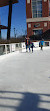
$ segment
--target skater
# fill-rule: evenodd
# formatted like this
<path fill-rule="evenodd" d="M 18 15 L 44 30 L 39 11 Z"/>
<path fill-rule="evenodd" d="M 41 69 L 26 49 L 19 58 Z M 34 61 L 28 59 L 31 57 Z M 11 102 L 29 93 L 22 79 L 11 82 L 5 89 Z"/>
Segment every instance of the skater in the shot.
<path fill-rule="evenodd" d="M 43 49 L 43 45 L 44 41 L 43 38 L 40 42 L 40 45 L 42 51 Z"/>
<path fill-rule="evenodd" d="M 32 41 L 31 46 L 32 52 L 33 54 L 33 47 L 34 45 Z"/>
<path fill-rule="evenodd" d="M 29 53 L 30 51 L 30 38 L 28 41 Z"/>
<path fill-rule="evenodd" d="M 26 37 L 26 43 L 25 41 L 26 47 L 26 51 L 27 53 L 28 43 L 28 39 Z"/>

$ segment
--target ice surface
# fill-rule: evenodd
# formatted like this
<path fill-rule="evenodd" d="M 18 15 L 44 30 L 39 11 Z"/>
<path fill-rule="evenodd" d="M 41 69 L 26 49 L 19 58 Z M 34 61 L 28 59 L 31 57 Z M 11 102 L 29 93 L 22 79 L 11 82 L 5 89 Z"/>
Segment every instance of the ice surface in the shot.
<path fill-rule="evenodd" d="M 45 47 L 42 52 L 40 49 L 36 50 L 35 49 L 33 53 L 31 52 L 26 53 L 24 49 L 22 52 L 14 52 L 10 54 L 6 55 L 0 57 L 0 111 L 50 111 L 50 50 L 48 47 L 48 51 Z"/>

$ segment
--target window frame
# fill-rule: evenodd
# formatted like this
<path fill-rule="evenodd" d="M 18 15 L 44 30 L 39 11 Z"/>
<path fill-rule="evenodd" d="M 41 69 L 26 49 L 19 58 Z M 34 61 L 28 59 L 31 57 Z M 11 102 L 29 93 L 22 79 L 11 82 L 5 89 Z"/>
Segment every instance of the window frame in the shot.
<path fill-rule="evenodd" d="M 40 17 L 41 18 L 42 17 L 42 9 L 41 9 L 41 13 L 38 12 L 39 11 L 37 6 L 41 5 L 42 6 L 42 0 L 32 0 L 32 3 L 31 4 L 32 4 L 32 18 L 39 18 Z M 38 1 L 40 1 L 41 2 L 41 4 L 38 4 Z M 36 10 L 33 7 L 35 7 L 35 4 L 36 4 Z M 34 17 L 34 15 L 37 15 L 37 17 Z M 36 13 L 33 12 L 35 10 L 36 11 Z M 35 4 L 33 4 L 33 2 L 35 2 Z M 38 16 L 38 15 L 41 15 L 41 16 Z M 42 8 L 42 7 L 41 7 Z"/>

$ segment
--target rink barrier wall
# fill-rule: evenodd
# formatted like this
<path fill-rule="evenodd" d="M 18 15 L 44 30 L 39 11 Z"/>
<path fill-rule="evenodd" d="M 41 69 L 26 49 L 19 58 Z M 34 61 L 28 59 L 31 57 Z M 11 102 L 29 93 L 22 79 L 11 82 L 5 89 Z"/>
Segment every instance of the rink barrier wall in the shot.
<path fill-rule="evenodd" d="M 0 44 L 0 55 L 2 55 L 10 53 L 17 51 L 23 51 L 21 50 L 26 48 L 25 42 L 22 43 L 17 43 L 5 44 Z M 47 44 L 49 48 L 50 46 L 50 41 L 45 41 L 44 43 L 44 47 L 47 47 Z M 34 48 L 38 48 L 39 46 L 39 42 L 33 42 L 34 44 Z M 49 42 L 49 46 L 48 44 Z M 45 45 L 45 43 L 46 43 L 46 44 Z"/>
<path fill-rule="evenodd" d="M 17 51 L 21 51 L 24 47 L 25 49 L 25 42 L 23 43 L 17 43 L 5 44 L 0 44 L 0 55 L 2 55 L 10 53 Z"/>

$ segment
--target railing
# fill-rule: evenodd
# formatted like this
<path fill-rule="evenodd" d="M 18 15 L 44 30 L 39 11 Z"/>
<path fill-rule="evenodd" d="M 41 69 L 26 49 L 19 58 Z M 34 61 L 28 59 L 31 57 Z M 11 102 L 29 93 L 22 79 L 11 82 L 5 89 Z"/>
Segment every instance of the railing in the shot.
<path fill-rule="evenodd" d="M 9 53 L 17 51 L 21 51 L 21 50 L 26 48 L 25 43 L 25 42 L 21 43 L 17 43 L 5 44 L 0 44 L 0 55 L 8 54 Z M 50 41 L 45 41 L 44 46 L 44 47 L 49 46 L 50 46 Z M 34 46 L 37 47 L 39 47 L 39 42 L 34 42 Z"/>
<path fill-rule="evenodd" d="M 22 50 L 23 43 L 14 43 L 10 44 L 0 44 L 0 55 L 8 54 L 9 53 L 17 51 Z M 24 44 L 25 44 L 25 43 L 24 42 Z M 24 47 L 25 47 L 25 46 L 24 45 Z"/>

